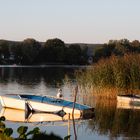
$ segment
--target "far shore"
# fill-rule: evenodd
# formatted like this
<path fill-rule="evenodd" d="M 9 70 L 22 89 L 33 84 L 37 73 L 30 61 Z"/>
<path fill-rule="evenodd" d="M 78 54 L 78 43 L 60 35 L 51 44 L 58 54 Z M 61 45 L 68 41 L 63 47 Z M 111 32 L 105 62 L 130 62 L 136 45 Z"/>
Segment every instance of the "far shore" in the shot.
<path fill-rule="evenodd" d="M 23 67 L 27 68 L 25 67 L 30 68 L 47 68 L 51 67 L 49 68 L 53 67 L 51 68 L 56 67 L 69 68 L 87 68 L 88 67 L 89 68 L 93 66 L 89 65 L 71 65 L 57 64 L 53 64 L 39 65 L 18 65 L 15 64 L 11 65 L 0 65 L 0 67 Z"/>

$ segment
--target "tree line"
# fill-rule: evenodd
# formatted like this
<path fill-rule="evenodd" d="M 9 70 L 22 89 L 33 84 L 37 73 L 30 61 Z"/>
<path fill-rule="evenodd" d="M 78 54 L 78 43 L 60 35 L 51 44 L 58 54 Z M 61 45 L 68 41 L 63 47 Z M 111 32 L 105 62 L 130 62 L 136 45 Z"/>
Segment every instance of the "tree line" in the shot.
<path fill-rule="evenodd" d="M 39 42 L 34 39 L 30 38 L 27 38 L 21 42 L 17 42 L 2 40 L 0 40 L 0 64 L 18 64 L 22 65 L 49 64 L 87 64 L 87 47 L 81 48 L 79 44 L 73 44 L 67 45 L 61 40 L 57 38 L 51 39 L 48 40 L 44 43 Z"/>
<path fill-rule="evenodd" d="M 125 54 L 134 53 L 140 53 L 140 44 L 139 40 L 135 40 L 131 42 L 127 39 L 122 39 L 120 40 L 111 40 L 107 43 L 100 46 L 101 47 L 96 47 L 94 53 L 93 57 L 94 62 L 96 62 L 102 58 L 107 58 L 113 55 L 118 56 L 124 56 Z"/>
<path fill-rule="evenodd" d="M 131 42 L 127 39 L 115 40 L 110 40 L 108 43 L 95 46 L 90 50 L 92 55 L 91 56 L 86 52 L 90 51 L 88 49 L 88 44 L 83 47 L 80 46 L 80 44 L 68 44 L 70 45 L 65 44 L 62 40 L 57 38 L 51 39 L 49 39 L 45 42 L 39 42 L 32 38 L 28 38 L 20 42 L 9 41 L 5 40 L 0 40 L 0 64 L 15 64 L 26 65 L 47 64 L 75 64 L 82 65 L 90 63 L 95 63 L 99 60 L 103 58 L 107 58 L 113 55 L 118 56 L 124 56 L 125 54 L 132 53 L 140 53 L 140 44 L 139 40 L 135 40 Z M 89 58 L 91 58 L 91 62 L 89 62 Z"/>

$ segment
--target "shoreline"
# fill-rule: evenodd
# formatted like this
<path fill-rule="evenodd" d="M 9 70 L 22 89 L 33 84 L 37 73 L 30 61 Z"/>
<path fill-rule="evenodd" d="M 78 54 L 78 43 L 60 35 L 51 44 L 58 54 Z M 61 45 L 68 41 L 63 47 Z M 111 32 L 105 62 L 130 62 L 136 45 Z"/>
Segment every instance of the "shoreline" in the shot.
<path fill-rule="evenodd" d="M 58 67 L 62 68 L 60 67 L 65 68 L 89 68 L 93 66 L 91 65 L 70 65 L 58 64 L 50 65 L 52 64 L 48 64 L 44 65 L 0 65 L 0 68 L 7 67 L 11 68 L 9 67 L 13 68 L 11 67 L 18 67 L 16 68 L 20 67 L 27 68 L 25 67 L 30 68 L 52 68 L 55 67 L 53 68 Z"/>

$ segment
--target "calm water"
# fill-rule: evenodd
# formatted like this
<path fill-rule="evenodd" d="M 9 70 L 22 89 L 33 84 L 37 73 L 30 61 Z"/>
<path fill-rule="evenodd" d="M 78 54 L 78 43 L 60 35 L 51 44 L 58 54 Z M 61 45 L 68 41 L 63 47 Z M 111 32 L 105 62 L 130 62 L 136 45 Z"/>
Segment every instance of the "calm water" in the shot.
<path fill-rule="evenodd" d="M 34 94 L 51 95 L 56 96 L 57 89 L 61 87 L 63 91 L 64 97 L 68 99 L 73 100 L 73 95 L 72 97 L 73 90 L 76 84 L 76 81 L 74 75 L 75 70 L 84 69 L 84 67 L 77 68 L 61 67 L 22 67 L 0 67 L 0 94 L 15 93 L 19 93 L 25 94 L 29 93 Z M 97 140 L 120 139 L 140 139 L 140 109 L 122 109 L 121 107 L 117 107 L 117 103 L 113 101 L 98 101 L 95 107 L 95 117 L 89 120 L 75 120 L 75 124 L 77 137 L 78 140 Z M 28 123 L 20 122 L 16 123 L 7 120 L 6 123 L 7 127 L 11 127 L 14 128 L 15 132 L 13 135 L 16 136 L 17 135 L 16 130 L 20 125 L 25 125 L 32 129 L 37 126 L 43 131 L 47 131 L 48 134 L 52 132 L 57 135 L 61 136 L 62 138 L 68 135 L 68 129 L 72 135 L 71 140 L 74 140 L 73 124 L 71 120 L 70 127 L 67 121 L 47 122 L 38 123 L 36 122 L 32 123 Z M 80 102 L 83 100 L 81 99 L 78 101 Z M 2 109 L 1 112 L 2 114 Z"/>

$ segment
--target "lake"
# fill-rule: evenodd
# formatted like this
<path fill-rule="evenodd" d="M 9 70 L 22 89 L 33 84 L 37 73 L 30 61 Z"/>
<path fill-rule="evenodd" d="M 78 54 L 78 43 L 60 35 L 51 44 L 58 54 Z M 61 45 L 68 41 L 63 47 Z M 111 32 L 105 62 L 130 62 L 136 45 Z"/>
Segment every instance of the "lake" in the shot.
<path fill-rule="evenodd" d="M 63 94 L 66 99 L 73 100 L 73 90 L 77 83 L 74 74 L 76 70 L 83 70 L 87 67 L 81 67 L 75 66 L 71 67 L 67 66 L 63 67 L 64 66 L 53 66 L 55 67 L 47 66 L 49 67 L 43 66 L 39 66 L 29 67 L 31 66 L 19 67 L 8 66 L 6 67 L 0 67 L 0 94 L 16 93 L 23 94 L 31 93 L 32 94 L 36 94 L 56 96 L 58 88 L 62 88 Z M 98 140 L 119 139 L 117 140 L 126 139 L 140 139 L 140 109 L 129 108 L 122 106 L 118 105 L 116 101 L 107 100 L 101 101 L 97 101 L 94 105 L 95 100 L 91 100 L 95 109 L 95 116 L 91 119 L 84 120 L 80 119 L 75 119 L 75 125 L 77 137 L 78 140 Z M 72 121 L 68 122 L 69 121 L 61 119 L 58 121 L 34 122 L 24 121 L 26 122 L 14 122 L 7 119 L 6 123 L 7 127 L 10 127 L 14 129 L 14 133 L 13 136 L 16 137 L 17 135 L 16 130 L 20 125 L 28 126 L 30 130 L 37 126 L 44 132 L 45 130 L 48 134 L 52 132 L 57 135 L 58 135 L 62 138 L 66 136 L 70 133 L 71 135 L 71 140 L 75 139 L 73 127 L 74 128 Z M 82 96 L 78 95 L 78 102 L 83 102 Z M 1 106 L 1 114 L 4 112 Z M 16 113 L 15 118 L 16 120 Z"/>

